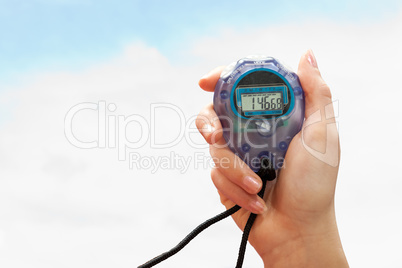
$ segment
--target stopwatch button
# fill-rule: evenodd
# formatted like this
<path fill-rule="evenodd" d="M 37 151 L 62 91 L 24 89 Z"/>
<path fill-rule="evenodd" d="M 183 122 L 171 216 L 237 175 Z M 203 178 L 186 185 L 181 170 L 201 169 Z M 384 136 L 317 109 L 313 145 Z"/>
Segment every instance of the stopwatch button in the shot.
<path fill-rule="evenodd" d="M 279 148 L 280 149 L 284 151 L 287 149 L 288 145 L 285 141 L 281 141 L 278 146 Z"/>
<path fill-rule="evenodd" d="M 296 87 L 295 86 L 294 91 L 295 96 L 297 96 L 301 94 L 302 92 L 302 91 L 301 87 Z"/>
<path fill-rule="evenodd" d="M 250 149 L 251 148 L 250 145 L 249 146 L 246 142 L 245 144 L 243 144 L 241 148 L 243 152 L 248 152 Z"/>
<path fill-rule="evenodd" d="M 224 90 L 223 89 L 220 93 L 221 100 L 222 99 L 226 99 L 230 96 L 229 95 L 228 91 Z"/>
<path fill-rule="evenodd" d="M 261 135 L 265 135 L 269 134 L 269 133 L 271 129 L 271 124 L 269 122 L 257 121 L 255 124 L 257 125 L 257 129 L 258 131 Z"/>

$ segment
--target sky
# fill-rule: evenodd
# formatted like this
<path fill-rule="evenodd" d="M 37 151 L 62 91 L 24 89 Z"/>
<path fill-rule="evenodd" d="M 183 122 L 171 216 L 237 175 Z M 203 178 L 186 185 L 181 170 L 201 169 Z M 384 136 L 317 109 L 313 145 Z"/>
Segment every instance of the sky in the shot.
<path fill-rule="evenodd" d="M 259 0 L 243 1 L 152 1 L 111 1 L 75 0 L 53 0 L 11 1 L 1 0 L 0 5 L 0 29 L 2 36 L 0 43 L 1 79 L 11 76 L 13 81 L 22 72 L 35 72 L 51 69 L 69 69 L 73 70 L 101 62 L 115 56 L 126 46 L 134 42 L 142 42 L 157 49 L 174 61 L 186 57 L 180 52 L 199 37 L 216 36 L 221 28 L 244 29 L 272 25 L 292 24 L 298 21 L 313 21 L 327 19 L 343 23 L 354 22 L 365 22 L 370 23 L 396 15 L 401 5 L 399 1 L 349 1 L 345 0 L 335 1 L 279 1 L 275 2 Z M 255 14 L 257 8 L 264 12 Z"/>
<path fill-rule="evenodd" d="M 342 151 L 336 196 L 336 214 L 344 249 L 351 267 L 402 267 L 400 248 L 402 219 L 400 215 L 402 200 L 399 190 L 402 185 L 399 167 L 402 127 L 397 123 L 401 114 L 398 101 L 402 96 L 400 85 L 402 53 L 402 10 L 400 1 L 247 1 L 122 1 L 75 1 L 62 0 L 0 1 L 0 267 L 134 267 L 171 247 L 199 223 L 223 210 L 209 176 L 211 166 L 208 157 L 208 148 L 194 129 L 194 116 L 212 100 L 212 94 L 201 91 L 197 84 L 198 79 L 214 67 L 227 64 L 250 54 L 265 54 L 280 58 L 296 71 L 301 54 L 309 48 L 314 50 L 323 77 L 331 87 L 333 99 L 337 101 L 337 115 Z M 226 220 L 202 234 L 182 252 L 160 267 L 216 267 L 233 267 L 241 234 L 232 221 Z M 251 247 L 247 251 L 245 266 L 262 267 L 261 261 Z"/>

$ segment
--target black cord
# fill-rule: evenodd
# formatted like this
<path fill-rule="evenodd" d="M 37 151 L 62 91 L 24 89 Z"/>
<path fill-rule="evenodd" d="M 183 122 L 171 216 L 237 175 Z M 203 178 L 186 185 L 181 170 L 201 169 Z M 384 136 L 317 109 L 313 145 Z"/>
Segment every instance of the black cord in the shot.
<path fill-rule="evenodd" d="M 271 165 L 270 161 L 266 158 L 264 158 L 261 162 L 261 167 L 259 171 L 257 173 L 260 177 L 262 179 L 263 185 L 259 193 L 257 194 L 262 198 L 263 198 L 265 191 L 267 181 L 271 181 L 275 179 L 276 178 L 276 174 L 275 170 Z M 257 215 L 253 213 L 251 213 L 245 226 L 244 229 L 241 242 L 239 249 L 238 257 L 237 261 L 236 268 L 241 268 L 243 264 L 248 238 L 248 237 Z"/>
<path fill-rule="evenodd" d="M 213 224 L 224 219 L 238 211 L 241 207 L 237 205 L 235 206 L 210 219 L 209 219 L 198 226 L 180 242 L 176 246 L 170 250 L 164 253 L 137 267 L 138 268 L 149 268 L 163 261 L 179 252 L 182 249 L 193 239 L 200 233 L 207 228 Z M 240 246 L 239 250 L 237 263 L 236 268 L 241 268 L 243 263 L 245 253 L 249 234 L 257 215 L 252 213 L 251 213 L 247 222 L 244 229 Z M 265 191 L 267 181 L 275 180 L 276 176 L 275 170 L 272 167 L 269 159 L 265 158 L 261 162 L 261 168 L 257 173 L 263 181 L 263 185 L 261 191 L 257 194 L 262 198 Z"/>
<path fill-rule="evenodd" d="M 138 268 L 149 268 L 163 261 L 172 256 L 178 252 L 184 247 L 201 232 L 213 224 L 233 214 L 238 211 L 241 207 L 237 205 L 235 205 L 235 206 L 214 217 L 210 219 L 209 219 L 198 226 L 180 242 L 173 248 L 170 250 L 154 258 L 142 265 L 138 266 Z"/>

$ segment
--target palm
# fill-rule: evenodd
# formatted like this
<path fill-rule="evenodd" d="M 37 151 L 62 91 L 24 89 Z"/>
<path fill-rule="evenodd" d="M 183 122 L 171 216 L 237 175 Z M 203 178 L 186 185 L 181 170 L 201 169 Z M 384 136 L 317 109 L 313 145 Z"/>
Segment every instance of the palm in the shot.
<path fill-rule="evenodd" d="M 290 145 L 285 160 L 285 166 L 280 172 L 277 180 L 268 183 L 264 199 L 269 207 L 267 212 L 258 216 L 254 224 L 250 234 L 249 240 L 259 254 L 264 254 L 263 250 L 274 247 L 292 239 L 299 235 L 300 230 L 307 229 L 314 224 L 313 221 L 320 217 L 321 214 L 328 209 L 328 206 L 332 206 L 335 183 L 334 179 L 339 168 L 329 166 L 311 155 L 303 146 L 301 133 L 295 136 Z M 243 229 L 250 214 L 247 210 L 242 209 L 232 216 L 239 228 Z M 221 195 L 221 201 L 227 207 L 231 207 L 234 203 L 224 196 Z M 322 171 L 319 175 L 315 171 L 318 165 Z M 313 126 L 309 126 L 310 130 L 321 127 L 320 125 Z"/>

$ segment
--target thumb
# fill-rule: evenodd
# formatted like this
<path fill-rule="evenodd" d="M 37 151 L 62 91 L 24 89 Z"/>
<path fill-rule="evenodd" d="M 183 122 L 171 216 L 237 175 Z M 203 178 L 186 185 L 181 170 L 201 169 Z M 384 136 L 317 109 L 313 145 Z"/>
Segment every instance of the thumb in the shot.
<path fill-rule="evenodd" d="M 339 139 L 335 118 L 330 89 L 321 76 L 316 60 L 312 51 L 308 50 L 301 58 L 299 65 L 298 72 L 299 78 L 305 94 L 305 119 L 301 133 L 301 139 L 306 150 L 313 156 L 321 162 L 329 165 L 333 167 L 338 167 L 340 154 Z"/>
<path fill-rule="evenodd" d="M 329 88 L 325 82 L 322 78 L 314 55 L 312 50 L 308 50 L 301 58 L 299 63 L 298 70 L 298 75 L 303 89 L 305 94 L 305 117 L 307 118 L 315 112 L 319 111 L 324 112 L 325 107 L 332 102 L 332 98 L 331 93 Z"/>

